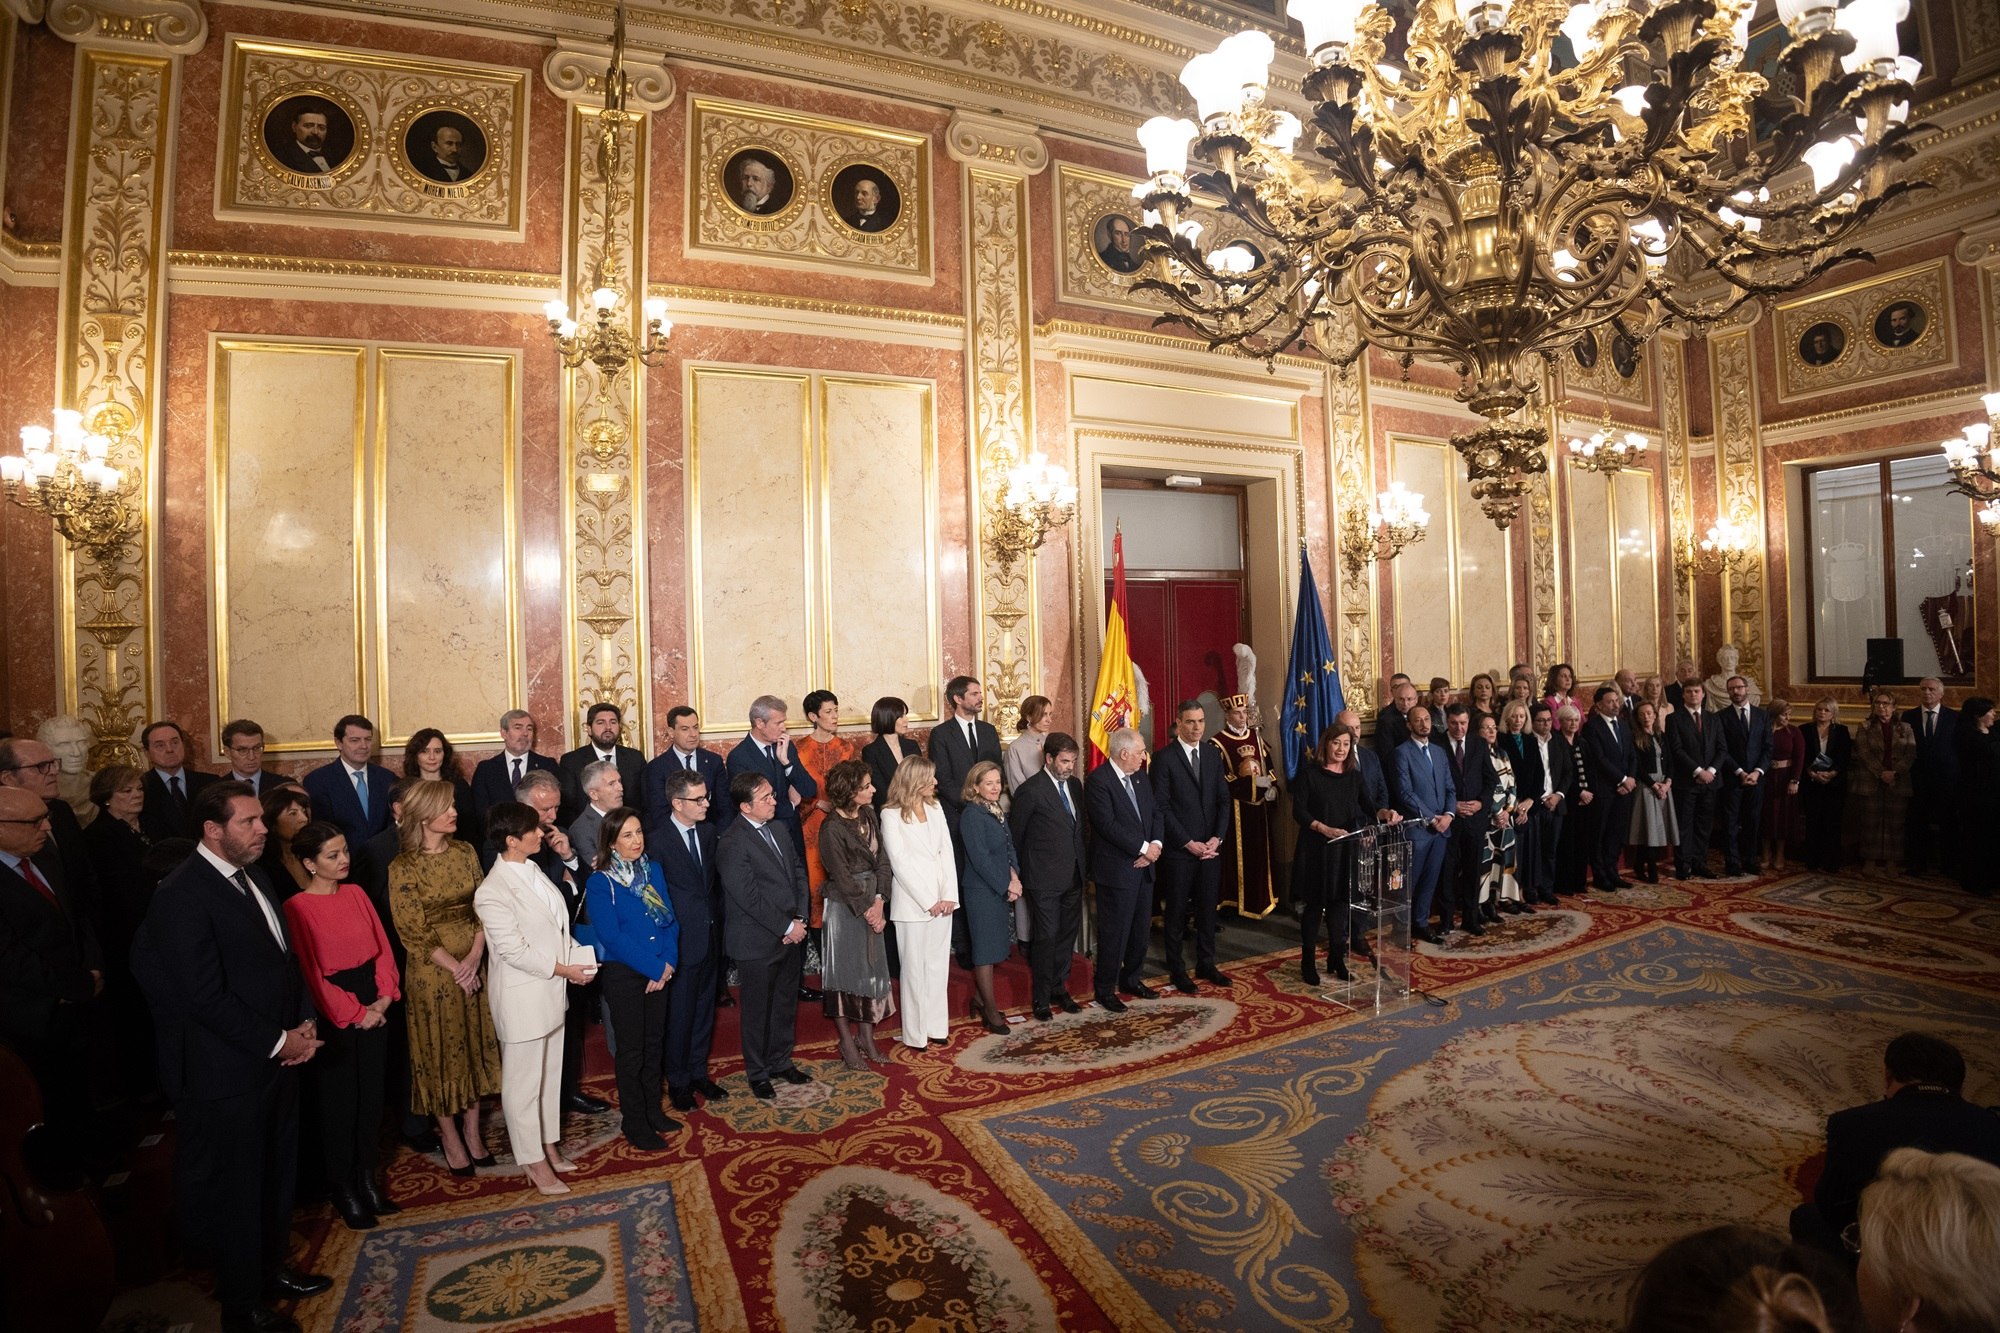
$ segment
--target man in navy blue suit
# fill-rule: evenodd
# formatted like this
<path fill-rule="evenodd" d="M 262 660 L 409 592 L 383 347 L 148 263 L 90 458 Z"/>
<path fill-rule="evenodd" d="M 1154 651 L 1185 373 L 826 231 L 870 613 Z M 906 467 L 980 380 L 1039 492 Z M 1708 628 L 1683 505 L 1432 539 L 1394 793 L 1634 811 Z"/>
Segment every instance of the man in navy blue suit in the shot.
<path fill-rule="evenodd" d="M 1179 705 L 1175 738 L 1155 752 L 1150 770 L 1164 823 L 1164 852 L 1158 871 L 1164 894 L 1164 945 L 1171 983 L 1179 990 L 1192 995 L 1198 989 L 1185 967 L 1184 939 L 1191 921 L 1195 933 L 1196 976 L 1224 989 L 1233 984 L 1218 968 L 1215 950 L 1215 925 L 1224 843 L 1230 831 L 1233 813 L 1222 749 L 1213 743 L 1203 743 L 1206 713 L 1197 699 Z"/>
<path fill-rule="evenodd" d="M 1943 683 L 1936 677 L 1925 677 L 1920 683 L 1920 706 L 1903 714 L 1916 739 L 1916 754 L 1912 772 L 1913 799 L 1909 802 L 1906 825 L 1905 869 L 1911 876 L 1923 876 L 1933 869 L 1948 876 L 1956 871 L 1956 828 L 1953 817 L 1959 769 L 1957 740 L 1958 714 L 1943 705 Z"/>
<path fill-rule="evenodd" d="M 722 757 L 702 747 L 701 720 L 695 709 L 683 704 L 669 710 L 666 719 L 670 746 L 646 765 L 642 791 L 628 791 L 627 800 L 643 810 L 647 829 L 649 854 L 659 861 L 667 822 L 676 813 L 667 792 L 667 781 L 676 770 L 696 773 L 706 787 L 710 798 L 699 818 L 718 831 L 726 822 L 728 777 Z"/>
<path fill-rule="evenodd" d="M 482 817 L 495 805 L 516 800 L 516 789 L 521 778 L 529 772 L 543 770 L 556 776 L 561 795 L 556 822 L 566 829 L 580 811 L 582 802 L 556 760 L 533 750 L 539 729 L 532 716 L 524 710 L 515 709 L 505 712 L 498 721 L 504 749 L 475 765 L 470 786 L 475 811 Z"/>
<path fill-rule="evenodd" d="M 311 798 L 314 818 L 340 827 L 352 848 L 359 848 L 388 827 L 392 818 L 390 792 L 396 778 L 387 768 L 371 762 L 375 731 L 371 720 L 359 715 L 346 715 L 335 724 L 333 735 L 339 758 L 307 774 L 302 784 Z"/>
<path fill-rule="evenodd" d="M 1141 975 L 1149 935 L 1154 865 L 1162 856 L 1164 823 L 1150 783 L 1142 768 L 1146 753 L 1144 738 L 1130 728 L 1116 731 L 1108 739 L 1109 759 L 1089 774 L 1085 784 L 1092 840 L 1088 857 L 1097 900 L 1098 952 L 1094 974 L 1094 991 L 1098 1003 L 1111 1012 L 1124 1012 L 1127 1007 L 1117 994 L 1121 989 L 1139 999 L 1152 999 L 1159 993 L 1144 983 Z"/>
<path fill-rule="evenodd" d="M 1428 922 L 1442 870 L 1447 837 L 1454 821 L 1457 796 L 1448 760 L 1430 740 L 1432 718 L 1429 709 L 1412 707 L 1407 716 L 1410 738 L 1395 749 L 1395 799 L 1404 819 L 1418 823 L 1412 837 L 1410 869 L 1412 938 L 1437 944 L 1444 936 L 1433 933 Z"/>
<path fill-rule="evenodd" d="M 1637 788 L 1638 757 L 1631 723 L 1623 714 L 1623 695 L 1616 685 L 1600 686 L 1594 696 L 1593 713 L 1579 734 L 1579 756 L 1594 799 L 1578 833 L 1588 839 L 1585 848 L 1597 889 L 1601 892 L 1625 888 L 1629 883 L 1618 874 L 1618 862 L 1630 834 L 1632 806 Z"/>
<path fill-rule="evenodd" d="M 708 1066 L 715 1015 L 718 966 L 721 962 L 721 897 L 716 868 L 717 834 L 706 817 L 713 793 L 700 774 L 684 767 L 667 772 L 661 787 L 670 814 L 648 830 L 649 852 L 664 874 L 674 914 L 680 925 L 680 961 L 671 984 L 664 1058 L 669 1100 L 678 1111 L 694 1111 L 696 1093 L 712 1102 L 728 1095 L 710 1076 Z"/>
<path fill-rule="evenodd" d="M 803 866 L 805 856 L 805 842 L 799 809 L 818 795 L 817 782 L 793 751 L 786 729 L 787 703 L 776 696 L 764 695 L 753 701 L 749 711 L 749 733 L 730 753 L 725 767 L 732 789 L 736 778 L 748 772 L 766 778 L 771 783 L 776 810 L 771 820 L 789 837 Z M 797 999 L 812 1004 L 823 998 L 819 988 L 801 985 Z M 736 814 L 732 798 L 732 807 L 725 815 L 721 826 L 726 829 Z"/>
<path fill-rule="evenodd" d="M 1721 714 L 1727 759 L 1719 810 L 1726 875 L 1758 874 L 1759 833 L 1765 796 L 1761 784 L 1770 763 L 1772 732 L 1766 711 L 1748 701 L 1748 682 L 1740 674 L 1727 680 L 1730 701 Z"/>

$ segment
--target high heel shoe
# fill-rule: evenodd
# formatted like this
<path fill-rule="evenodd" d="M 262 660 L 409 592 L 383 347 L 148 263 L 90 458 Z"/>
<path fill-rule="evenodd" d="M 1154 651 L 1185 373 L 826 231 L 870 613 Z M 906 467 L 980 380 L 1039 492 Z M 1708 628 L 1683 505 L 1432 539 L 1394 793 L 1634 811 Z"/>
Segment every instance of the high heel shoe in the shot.
<path fill-rule="evenodd" d="M 474 1167 L 491 1169 L 498 1164 L 493 1154 L 488 1153 L 481 1156 L 472 1158 L 471 1163 Z"/>
<path fill-rule="evenodd" d="M 1372 949 L 1365 941 L 1350 948 L 1351 955 L 1360 961 L 1373 965 L 1377 965 L 1377 958 Z"/>
<path fill-rule="evenodd" d="M 469 1162 L 464 1166 L 453 1165 L 447 1160 L 446 1165 L 451 1174 L 460 1178 L 470 1178 L 476 1175 L 476 1163 Z"/>
<path fill-rule="evenodd" d="M 1337 957 L 1329 956 L 1329 967 L 1336 979 L 1349 982 L 1352 978 L 1344 955 Z"/>
<path fill-rule="evenodd" d="M 1321 984 L 1321 978 L 1311 954 L 1302 959 L 1300 973 L 1303 983 L 1309 986 L 1317 986 Z"/>
<path fill-rule="evenodd" d="M 996 1006 L 984 1006 L 979 1016 L 987 1032 L 998 1035 L 1004 1035 L 1010 1030 L 1005 1018 Z"/>

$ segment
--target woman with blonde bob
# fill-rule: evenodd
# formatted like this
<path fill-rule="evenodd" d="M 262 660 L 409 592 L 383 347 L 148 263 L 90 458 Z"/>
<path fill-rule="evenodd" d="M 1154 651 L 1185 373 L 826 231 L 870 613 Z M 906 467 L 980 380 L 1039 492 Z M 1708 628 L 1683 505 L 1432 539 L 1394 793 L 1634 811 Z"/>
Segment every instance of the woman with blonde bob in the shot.
<path fill-rule="evenodd" d="M 883 845 L 893 874 L 890 914 L 897 935 L 901 966 L 903 1044 L 912 1049 L 924 1049 L 931 1040 L 949 1040 L 948 987 L 952 933 L 950 914 L 958 907 L 958 880 L 952 842 L 941 804 L 936 799 L 936 770 L 928 759 L 913 756 L 900 763 L 891 780 L 882 816 Z"/>
<path fill-rule="evenodd" d="M 1856 1228 L 1842 1235 L 1860 1254 L 1857 1278 L 1862 1307 L 1874 1333 L 1989 1333 L 2000 1328 L 2000 1168 L 1968 1155 L 1903 1148 L 1887 1154 L 1873 1183 L 1862 1192 Z"/>

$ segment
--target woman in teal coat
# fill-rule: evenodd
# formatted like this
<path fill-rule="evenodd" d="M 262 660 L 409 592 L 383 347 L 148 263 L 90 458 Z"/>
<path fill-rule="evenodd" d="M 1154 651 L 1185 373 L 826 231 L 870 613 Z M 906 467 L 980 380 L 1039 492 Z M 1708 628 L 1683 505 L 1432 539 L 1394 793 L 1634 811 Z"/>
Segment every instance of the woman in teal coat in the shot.
<path fill-rule="evenodd" d="M 1008 1029 L 994 998 L 993 967 L 1007 957 L 1011 947 L 1012 904 L 1022 893 L 1015 850 L 999 803 L 1005 780 L 1000 765 L 984 760 L 969 771 L 961 795 L 965 804 L 959 827 L 966 860 L 960 880 L 960 901 L 966 917 L 979 1014 L 988 1032 L 1005 1033 Z"/>

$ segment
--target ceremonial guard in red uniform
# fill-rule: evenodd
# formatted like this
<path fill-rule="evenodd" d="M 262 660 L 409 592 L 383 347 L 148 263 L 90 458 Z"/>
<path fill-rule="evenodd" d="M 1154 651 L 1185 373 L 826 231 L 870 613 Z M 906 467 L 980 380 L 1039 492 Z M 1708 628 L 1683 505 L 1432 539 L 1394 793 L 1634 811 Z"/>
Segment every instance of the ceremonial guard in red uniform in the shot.
<path fill-rule="evenodd" d="M 1277 791 L 1277 773 L 1272 754 L 1256 725 L 1255 656 L 1247 644 L 1236 644 L 1240 692 L 1222 699 L 1226 724 L 1212 739 L 1223 751 L 1233 805 L 1233 845 L 1225 850 L 1220 899 L 1226 903 L 1232 896 L 1242 915 L 1266 916 L 1276 907 L 1277 899 L 1274 886 L 1270 818 Z"/>

